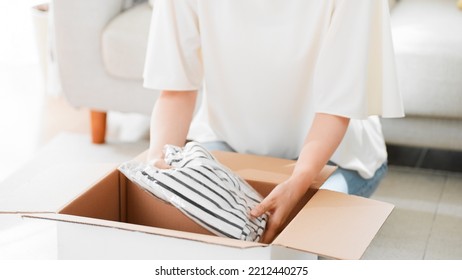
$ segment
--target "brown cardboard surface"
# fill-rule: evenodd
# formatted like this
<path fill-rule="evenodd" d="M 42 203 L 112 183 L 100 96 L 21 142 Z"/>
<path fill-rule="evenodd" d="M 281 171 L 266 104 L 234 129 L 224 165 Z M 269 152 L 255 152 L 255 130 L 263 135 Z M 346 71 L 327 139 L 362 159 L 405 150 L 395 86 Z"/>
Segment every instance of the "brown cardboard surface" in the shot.
<path fill-rule="evenodd" d="M 209 235 L 214 235 L 190 219 L 175 207 L 155 197 L 129 180 L 116 169 L 112 172 L 103 178 L 92 187 L 71 202 L 58 212 L 61 214 L 66 214 L 99 219 L 115 221 L 154 227 L 176 230 Z"/>
<path fill-rule="evenodd" d="M 274 173 L 267 171 L 260 170 L 254 169 L 245 169 L 243 170 L 235 170 L 235 173 L 245 180 L 251 185 L 264 197 L 268 195 L 276 185 L 288 179 L 291 175 L 279 173 Z"/>
<path fill-rule="evenodd" d="M 220 162 L 238 174 L 246 180 L 250 182 L 256 182 L 270 184 L 280 183 L 286 179 L 292 174 L 296 161 L 292 160 L 254 155 L 242 154 L 220 151 L 214 151 L 213 154 L 217 159 Z M 309 188 L 318 189 L 337 168 L 333 166 L 325 166 Z"/>
<path fill-rule="evenodd" d="M 217 160 L 232 170 L 239 170 L 252 169 L 256 170 L 265 171 L 278 174 L 291 174 L 295 165 L 295 161 L 285 159 L 269 157 L 255 155 L 243 154 L 221 151 L 214 151 L 213 154 Z"/>
<path fill-rule="evenodd" d="M 167 229 L 172 229 L 176 230 L 209 235 L 213 235 L 213 234 L 196 223 L 175 207 L 153 196 L 153 195 L 139 187 L 125 178 L 127 181 L 127 190 L 126 211 L 127 222 L 130 223 L 156 227 Z M 120 176 L 124 177 L 121 173 Z"/>
<path fill-rule="evenodd" d="M 114 170 L 100 181 L 96 183 L 93 187 L 89 189 L 63 208 L 59 213 L 65 214 L 69 214 L 86 217 L 96 218 L 106 220 L 119 221 L 121 220 L 120 209 L 119 182 L 119 171 Z"/>
<path fill-rule="evenodd" d="M 393 209 L 393 205 L 360 197 L 327 190 L 319 190 L 273 243 L 296 249 L 309 250 L 318 254 L 333 258 L 342 259 L 360 259 L 362 255 L 374 237 Z"/>

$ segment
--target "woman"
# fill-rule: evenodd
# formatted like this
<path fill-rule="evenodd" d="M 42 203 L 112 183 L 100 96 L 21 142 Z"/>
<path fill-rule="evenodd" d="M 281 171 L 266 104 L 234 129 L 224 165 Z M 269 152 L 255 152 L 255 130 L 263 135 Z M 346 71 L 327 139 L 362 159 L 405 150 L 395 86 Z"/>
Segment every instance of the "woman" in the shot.
<path fill-rule="evenodd" d="M 293 174 L 288 180 L 278 186 L 250 213 L 255 217 L 267 212 L 271 214 L 263 242 L 269 242 L 277 235 L 297 201 L 304 195 L 314 179 L 326 163 L 338 165 L 338 170 L 323 187 L 364 196 L 371 195 L 386 172 L 386 150 L 378 117 L 402 117 L 403 110 L 397 86 L 389 22 L 388 1 L 381 0 L 157 0 L 154 8 L 144 76 L 146 88 L 159 89 L 161 93 L 153 109 L 151 124 L 151 141 L 148 159 L 159 167 L 168 167 L 161 161 L 163 145 L 168 144 L 182 146 L 187 138 L 202 142 L 212 149 L 213 145 L 239 152 L 298 159 Z M 202 97 L 200 110 L 194 115 L 196 101 L 200 88 Z"/>

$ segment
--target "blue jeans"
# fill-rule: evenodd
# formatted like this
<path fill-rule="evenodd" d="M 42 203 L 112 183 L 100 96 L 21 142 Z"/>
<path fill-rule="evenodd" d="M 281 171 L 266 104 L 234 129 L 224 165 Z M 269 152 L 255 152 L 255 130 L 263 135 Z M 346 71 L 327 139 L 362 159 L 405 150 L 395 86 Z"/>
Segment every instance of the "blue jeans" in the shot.
<path fill-rule="evenodd" d="M 363 178 L 357 171 L 345 169 L 339 166 L 334 172 L 326 181 L 320 188 L 327 189 L 350 194 L 365 197 L 370 197 L 375 191 L 378 188 L 379 184 L 386 174 L 388 169 L 387 163 L 386 162 L 381 165 L 380 169 L 377 169 L 373 177 L 368 179 Z M 328 165 L 336 165 L 329 161 Z"/>
<path fill-rule="evenodd" d="M 369 179 L 366 179 L 359 175 L 357 171 L 345 169 L 339 166 L 337 169 L 327 180 L 321 187 L 322 188 L 364 197 L 370 197 L 378 187 L 380 182 L 386 175 L 388 168 L 386 161 L 375 173 L 373 177 Z M 202 143 L 203 146 L 210 151 L 217 150 L 235 152 L 226 142 L 217 141 L 215 142 L 210 142 Z M 336 165 L 329 161 L 328 165 Z"/>

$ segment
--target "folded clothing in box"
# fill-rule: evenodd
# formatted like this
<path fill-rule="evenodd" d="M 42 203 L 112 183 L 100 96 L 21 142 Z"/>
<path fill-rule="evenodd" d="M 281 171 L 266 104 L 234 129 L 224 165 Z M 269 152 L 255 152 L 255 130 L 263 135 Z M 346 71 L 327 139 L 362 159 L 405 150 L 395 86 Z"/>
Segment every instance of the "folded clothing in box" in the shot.
<path fill-rule="evenodd" d="M 263 199 L 248 183 L 220 163 L 202 146 L 196 142 L 189 142 L 183 148 L 167 145 L 164 150 L 164 160 L 173 168 L 169 169 L 158 169 L 148 162 L 130 161 L 122 164 L 119 169 L 126 177 L 155 196 L 173 205 L 190 218 L 211 232 L 221 236 L 250 241 L 259 241 L 265 229 L 267 218 L 266 214 L 257 218 L 249 216 L 250 210 Z"/>

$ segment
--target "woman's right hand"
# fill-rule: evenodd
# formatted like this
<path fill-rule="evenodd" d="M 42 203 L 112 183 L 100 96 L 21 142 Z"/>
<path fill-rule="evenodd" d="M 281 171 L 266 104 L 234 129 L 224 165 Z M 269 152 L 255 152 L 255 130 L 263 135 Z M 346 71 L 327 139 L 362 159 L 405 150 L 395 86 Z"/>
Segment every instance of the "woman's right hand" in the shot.
<path fill-rule="evenodd" d="M 164 161 L 163 149 L 166 144 L 182 147 L 185 143 L 186 139 L 193 116 L 197 95 L 197 91 L 161 91 L 153 109 L 151 120 L 150 135 L 150 145 L 147 157 L 147 161 L 157 168 L 164 169 L 168 169 L 172 167 Z"/>

